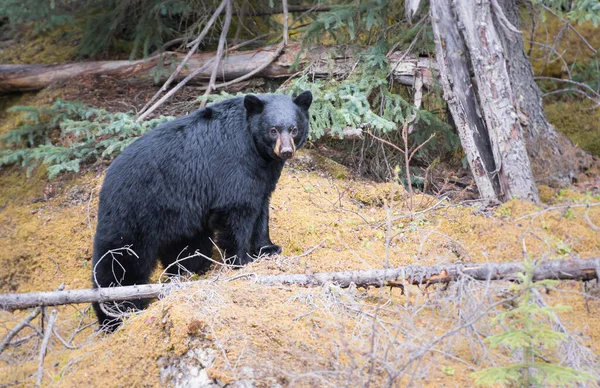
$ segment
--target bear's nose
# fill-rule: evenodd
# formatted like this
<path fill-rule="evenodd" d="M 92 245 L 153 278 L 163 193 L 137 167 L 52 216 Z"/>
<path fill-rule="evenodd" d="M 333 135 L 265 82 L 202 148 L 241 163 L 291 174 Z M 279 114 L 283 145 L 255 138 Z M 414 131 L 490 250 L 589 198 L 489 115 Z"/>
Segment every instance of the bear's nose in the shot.
<path fill-rule="evenodd" d="M 285 148 L 283 149 L 282 149 L 280 154 L 283 159 L 288 159 L 292 157 L 293 156 L 293 152 L 291 148 Z"/>

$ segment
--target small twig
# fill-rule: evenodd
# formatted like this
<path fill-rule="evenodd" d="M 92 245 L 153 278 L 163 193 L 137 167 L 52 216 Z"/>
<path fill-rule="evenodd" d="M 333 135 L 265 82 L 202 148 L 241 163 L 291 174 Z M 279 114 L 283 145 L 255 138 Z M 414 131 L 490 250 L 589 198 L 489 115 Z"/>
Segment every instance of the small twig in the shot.
<path fill-rule="evenodd" d="M 8 346 L 15 347 L 20 345 L 28 341 L 32 338 L 37 337 L 39 337 L 40 336 L 36 333 L 29 335 L 15 340 L 9 343 Z"/>
<path fill-rule="evenodd" d="M 10 343 L 10 342 L 14 337 L 17 334 L 35 318 L 41 312 L 42 308 L 41 306 L 38 306 L 24 319 L 16 326 L 8 332 L 6 337 L 0 346 L 0 355 Z"/>
<path fill-rule="evenodd" d="M 554 12 L 554 10 L 546 5 L 542 3 L 540 3 L 544 9 L 560 20 L 567 24 L 568 28 L 570 28 L 584 43 L 594 54 L 597 54 L 597 51 L 580 32 L 571 25 L 570 22 L 564 19 Z"/>
<path fill-rule="evenodd" d="M 571 208 L 579 208 L 583 207 L 589 208 L 593 207 L 600 206 L 600 203 L 594 203 L 592 204 L 572 204 L 556 206 L 552 206 L 535 213 L 527 214 L 516 219 L 515 221 L 519 221 L 528 217 L 532 217 L 532 222 L 538 217 L 547 212 L 558 210 L 567 210 Z"/>
<path fill-rule="evenodd" d="M 179 65 L 163 85 L 162 87 L 141 110 L 139 113 L 140 115 L 145 112 L 148 108 L 162 92 L 166 91 L 168 87 L 178 74 L 179 74 L 190 58 L 196 51 L 198 47 L 214 23 L 216 19 L 221 13 L 226 4 L 230 3 L 230 0 L 223 0 L 217 9 L 213 14 L 198 37 L 191 43 L 192 47 Z M 141 116 L 135 121 L 139 122 L 143 120 L 147 115 L 145 116 Z"/>
<path fill-rule="evenodd" d="M 533 78 L 536 80 L 549 80 L 553 81 L 566 83 L 575 85 L 588 90 L 595 96 L 600 99 L 600 94 L 588 85 L 584 83 L 577 82 L 569 79 L 565 79 L 552 77 L 542 76 L 537 76 Z"/>
<path fill-rule="evenodd" d="M 214 88 L 217 75 L 218 69 L 222 61 L 224 51 L 224 47 L 226 42 L 227 36 L 232 18 L 232 0 L 226 0 L 226 17 L 225 22 L 220 35 L 214 66 L 211 75 L 208 86 L 203 96 L 206 97 L 211 93 Z M 205 98 L 201 103 L 201 108 L 205 105 L 207 100 Z"/>
<path fill-rule="evenodd" d="M 373 134 L 369 131 L 367 131 L 367 135 L 368 134 L 374 138 L 384 143 L 389 145 L 395 149 L 403 154 L 404 154 L 404 150 L 401 149 L 401 148 L 394 144 L 388 141 Z"/>
<path fill-rule="evenodd" d="M 77 349 L 77 347 L 75 346 L 73 346 L 67 343 L 58 332 L 56 329 L 56 327 L 54 327 L 52 331 L 55 336 L 66 348 L 71 349 Z"/>
<path fill-rule="evenodd" d="M 52 309 L 48 322 L 48 324 L 44 338 L 41 347 L 39 355 L 38 369 L 36 383 L 36 387 L 41 387 L 43 377 L 44 369 L 44 360 L 47 349 L 56 319 L 57 315 L 57 309 Z"/>
<path fill-rule="evenodd" d="M 581 90 L 576 88 L 563 88 L 565 89 L 560 89 L 549 92 L 542 94 L 542 97 L 545 97 L 561 93 L 568 93 L 573 92 L 582 95 L 586 98 L 592 101 L 597 105 L 595 106 L 600 106 L 600 100 L 594 98 L 588 94 Z"/>
<path fill-rule="evenodd" d="M 321 241 L 316 245 L 309 249 L 303 253 L 299 255 L 290 257 L 289 259 L 296 259 L 310 255 L 313 252 L 322 246 L 325 241 Z"/>
<path fill-rule="evenodd" d="M 72 344 L 76 335 L 83 330 L 88 327 L 89 327 L 89 324 L 82 327 L 83 320 L 85 319 L 87 312 L 91 307 L 89 304 L 83 311 L 84 312 L 80 312 L 81 316 L 78 323 L 76 330 L 72 333 L 67 342 L 68 344 Z"/>
<path fill-rule="evenodd" d="M 287 0 L 282 0 L 284 18 L 283 31 L 283 44 L 286 45 L 288 44 L 288 19 L 289 15 L 288 14 L 288 5 Z"/>
<path fill-rule="evenodd" d="M 458 326 L 451 330 L 446 332 L 431 342 L 427 345 L 422 347 L 420 351 L 418 352 L 399 368 L 397 370 L 397 376 L 415 361 L 421 359 L 421 357 L 431 350 L 436 345 L 443 340 L 454 335 L 463 329 L 467 327 L 472 326 L 478 321 L 485 316 L 490 313 L 490 311 L 503 304 L 513 300 L 517 298 L 517 295 L 494 303 L 470 320 L 465 323 Z"/>
<path fill-rule="evenodd" d="M 588 205 L 584 214 L 584 219 L 590 228 L 595 231 L 600 232 L 600 227 L 599 227 L 593 223 L 589 217 L 589 215 L 590 205 Z"/>
<path fill-rule="evenodd" d="M 183 269 L 187 271 L 184 266 L 180 266 L 180 263 L 184 261 L 196 258 L 200 258 L 204 260 L 210 261 L 212 263 L 222 267 L 234 269 L 238 269 L 244 267 L 241 265 L 229 264 L 225 262 L 225 257 L 223 262 L 218 261 L 197 251 L 192 254 L 185 257 L 180 257 L 180 255 L 189 247 L 185 247 L 180 253 L 178 257 L 175 261 L 171 263 L 163 270 L 159 276 L 159 284 L 161 284 L 163 276 L 169 275 L 168 271 L 171 267 L 176 266 Z"/>

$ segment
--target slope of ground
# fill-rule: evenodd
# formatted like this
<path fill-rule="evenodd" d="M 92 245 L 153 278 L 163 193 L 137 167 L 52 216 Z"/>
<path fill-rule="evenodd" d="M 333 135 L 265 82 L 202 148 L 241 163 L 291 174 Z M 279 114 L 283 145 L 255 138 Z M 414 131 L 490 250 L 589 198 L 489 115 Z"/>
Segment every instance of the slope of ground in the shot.
<path fill-rule="evenodd" d="M 238 272 L 217 266 L 205 277 L 219 281 L 176 292 L 153 304 L 149 310 L 131 317 L 118 332 L 105 338 L 92 330 L 93 317 L 86 305 L 58 307 L 58 333 L 79 349 L 68 349 L 53 336 L 44 367 L 45 382 L 68 386 L 151 386 L 193 380 L 224 385 L 242 380 L 259 386 L 337 386 L 380 385 L 390 382 L 436 386 L 472 385 L 471 372 L 509 357 L 503 350 L 488 350 L 481 339 L 499 329 L 490 323 L 497 310 L 481 313 L 508 288 L 506 284 L 486 285 L 467 283 L 425 290 L 410 286 L 405 297 L 399 291 L 340 289 L 332 285 L 315 289 L 259 286 L 246 277 L 227 282 L 221 280 L 244 274 L 303 273 L 370 269 L 411 264 L 514 261 L 522 258 L 524 246 L 533 258 L 587 257 L 600 254 L 600 197 L 567 189 L 557 193 L 543 186 L 544 207 L 513 200 L 497 209 L 486 209 L 419 194 L 413 198 L 412 219 L 406 194 L 400 186 L 332 177 L 314 163 L 310 151 L 302 153 L 296 163 L 286 169 L 272 200 L 272 239 L 283 246 L 284 256 L 261 259 Z M 92 236 L 97 208 L 97 194 L 103 178 L 102 169 L 76 177 L 67 177 L 48 183 L 40 171 L 28 180 L 18 168 L 0 173 L 0 246 L 0 292 L 20 292 L 56 289 L 63 281 L 67 289 L 89 287 Z M 588 358 L 597 357 L 600 341 L 600 302 L 592 297 L 584 298 L 578 284 L 565 283 L 547 297 L 550 304 L 569 304 L 574 310 L 560 317 Z M 36 337 L 17 347 L 11 347 L 0 356 L 0 383 L 30 384 L 37 367 L 36 355 L 40 340 Z M 477 324 L 434 346 L 432 352 L 411 361 L 431 340 L 477 316 Z M 0 338 L 27 314 L 0 312 Z M 33 334 L 32 329 L 24 329 L 20 338 Z M 558 354 L 550 353 L 550 359 L 561 360 Z"/>

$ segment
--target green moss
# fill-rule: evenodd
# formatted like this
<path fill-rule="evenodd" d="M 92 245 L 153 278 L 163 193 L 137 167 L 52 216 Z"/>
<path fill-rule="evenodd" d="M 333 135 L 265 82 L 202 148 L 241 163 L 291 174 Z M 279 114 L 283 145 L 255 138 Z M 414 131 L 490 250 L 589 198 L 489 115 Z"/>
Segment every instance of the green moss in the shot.
<path fill-rule="evenodd" d="M 548 120 L 560 131 L 569 137 L 575 143 L 580 147 L 590 153 L 600 156 L 600 109 L 593 109 L 592 103 L 586 102 L 573 101 L 571 102 L 556 102 L 545 105 L 545 112 Z"/>
<path fill-rule="evenodd" d="M 65 63 L 72 60 L 77 56 L 78 44 L 82 34 L 81 28 L 75 25 L 65 25 L 50 31 L 34 35 L 33 30 L 25 34 L 18 43 L 0 51 L 0 63 L 7 64 L 48 64 Z"/>
<path fill-rule="evenodd" d="M 318 154 L 319 153 L 313 153 L 313 157 L 317 166 L 325 171 L 333 177 L 337 179 L 346 179 L 348 175 L 348 170 L 347 168 L 331 159 Z"/>

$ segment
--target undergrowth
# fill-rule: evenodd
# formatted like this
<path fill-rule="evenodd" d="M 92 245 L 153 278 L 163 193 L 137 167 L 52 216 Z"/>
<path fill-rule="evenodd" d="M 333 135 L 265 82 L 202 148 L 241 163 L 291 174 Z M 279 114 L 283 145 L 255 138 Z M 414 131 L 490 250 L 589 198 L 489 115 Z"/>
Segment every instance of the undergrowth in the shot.
<path fill-rule="evenodd" d="M 477 385 L 492 386 L 500 385 L 505 386 L 535 387 L 542 386 L 572 386 L 578 382 L 593 380 L 592 375 L 552 362 L 552 354 L 558 346 L 568 338 L 567 334 L 553 329 L 545 320 L 554 318 L 556 312 L 570 310 L 569 306 L 539 306 L 538 301 L 538 290 L 544 290 L 556 285 L 558 281 L 548 279 L 539 281 L 533 281 L 535 266 L 531 259 L 525 259 L 524 264 L 524 272 L 519 274 L 518 283 L 511 286 L 511 290 L 518 294 L 514 308 L 499 314 L 494 318 L 493 323 L 501 325 L 506 331 L 489 337 L 484 340 L 491 345 L 491 349 L 502 347 L 521 358 L 519 362 L 510 365 L 491 367 L 473 373 Z"/>
<path fill-rule="evenodd" d="M 91 162 L 99 158 L 110 159 L 114 157 L 141 135 L 172 117 L 162 117 L 136 124 L 134 115 L 127 113 L 110 113 L 103 109 L 93 108 L 78 102 L 57 100 L 50 106 L 41 107 L 31 106 L 14 106 L 8 110 L 22 114 L 18 126 L 2 137 L 5 149 L 0 151 L 0 165 L 18 164 L 27 168 L 27 176 L 31 174 L 32 169 L 42 163 L 47 165 L 49 178 L 53 178 L 63 172 L 78 172 L 82 163 Z"/>

